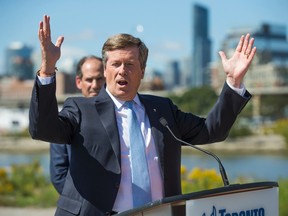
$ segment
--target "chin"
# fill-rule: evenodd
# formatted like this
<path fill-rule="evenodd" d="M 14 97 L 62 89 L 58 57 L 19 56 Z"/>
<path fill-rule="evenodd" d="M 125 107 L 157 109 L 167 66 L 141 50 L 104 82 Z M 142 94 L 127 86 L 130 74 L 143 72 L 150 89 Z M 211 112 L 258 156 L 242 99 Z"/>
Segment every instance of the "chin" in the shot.
<path fill-rule="evenodd" d="M 98 95 L 98 93 L 92 93 L 88 95 L 91 97 L 93 97 Z"/>

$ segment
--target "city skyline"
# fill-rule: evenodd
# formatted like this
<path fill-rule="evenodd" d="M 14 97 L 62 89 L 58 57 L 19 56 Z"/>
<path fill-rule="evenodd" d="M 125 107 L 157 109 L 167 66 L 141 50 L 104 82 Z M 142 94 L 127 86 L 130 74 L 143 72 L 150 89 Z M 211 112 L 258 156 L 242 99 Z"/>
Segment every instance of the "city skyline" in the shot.
<path fill-rule="evenodd" d="M 192 0 L 183 0 L 181 4 L 172 1 L 168 2 L 163 0 L 139 2 L 135 3 L 131 0 L 119 2 L 115 0 L 108 2 L 99 2 L 89 1 L 85 4 L 78 2 L 65 1 L 57 2 L 54 0 L 47 2 L 40 2 L 36 0 L 30 0 L 23 2 L 19 0 L 17 4 L 13 1 L 4 0 L 0 9 L 1 13 L 0 21 L 0 25 L 2 32 L 0 43 L 0 74 L 4 72 L 5 49 L 13 42 L 18 41 L 32 47 L 38 58 L 40 57 L 39 43 L 37 37 L 38 25 L 44 14 L 51 15 L 52 35 L 53 43 L 59 35 L 64 35 L 65 39 L 62 48 L 62 57 L 58 66 L 63 68 L 71 62 L 71 59 L 78 59 L 84 55 L 89 54 L 101 55 L 101 51 L 102 45 L 109 36 L 121 32 L 129 33 L 141 38 L 147 45 L 150 50 L 147 68 L 154 68 L 163 70 L 168 61 L 175 60 L 180 60 L 191 55 L 192 33 L 192 8 L 194 4 L 199 4 L 205 7 L 209 10 L 209 34 L 212 41 L 212 61 L 217 57 L 217 53 L 220 48 L 220 44 L 229 30 L 234 27 L 249 26 L 255 26 L 265 22 L 278 25 L 285 25 L 287 32 L 288 22 L 288 17 L 286 10 L 288 3 L 284 0 L 269 0 L 264 3 L 259 0 L 252 1 L 242 0 L 231 1 L 225 0 L 214 2 L 207 0 L 198 1 Z"/>

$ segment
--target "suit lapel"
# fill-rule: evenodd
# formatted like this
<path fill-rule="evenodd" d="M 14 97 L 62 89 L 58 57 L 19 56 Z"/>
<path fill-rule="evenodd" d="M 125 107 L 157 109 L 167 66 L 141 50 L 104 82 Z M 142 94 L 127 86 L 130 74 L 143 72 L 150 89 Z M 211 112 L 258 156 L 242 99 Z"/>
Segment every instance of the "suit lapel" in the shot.
<path fill-rule="evenodd" d="M 120 163 L 121 159 L 120 154 L 120 142 L 118 134 L 118 129 L 116 120 L 115 115 L 114 104 L 113 102 L 108 95 L 105 90 L 103 91 L 101 95 L 98 95 L 101 97 L 97 97 L 95 104 L 96 109 L 99 115 L 100 120 L 106 131 L 108 136 L 115 155 L 117 159 L 119 164 L 119 169 L 120 167 Z"/>

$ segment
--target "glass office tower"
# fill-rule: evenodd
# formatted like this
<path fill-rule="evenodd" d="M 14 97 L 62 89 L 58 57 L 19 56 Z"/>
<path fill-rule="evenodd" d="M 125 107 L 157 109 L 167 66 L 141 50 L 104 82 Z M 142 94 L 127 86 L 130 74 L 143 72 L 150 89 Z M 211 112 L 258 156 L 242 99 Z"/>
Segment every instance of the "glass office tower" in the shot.
<path fill-rule="evenodd" d="M 196 87 L 210 84 L 210 74 L 208 66 L 211 60 L 211 42 L 209 38 L 209 13 L 208 9 L 195 3 L 192 10 L 192 57 L 191 86 Z"/>

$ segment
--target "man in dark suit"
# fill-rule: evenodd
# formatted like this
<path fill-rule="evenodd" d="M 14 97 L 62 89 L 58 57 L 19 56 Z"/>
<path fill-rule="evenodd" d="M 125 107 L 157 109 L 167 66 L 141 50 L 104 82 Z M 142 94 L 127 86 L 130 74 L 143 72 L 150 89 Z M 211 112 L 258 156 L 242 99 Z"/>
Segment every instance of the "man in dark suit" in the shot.
<path fill-rule="evenodd" d="M 250 35 L 242 36 L 232 57 L 228 60 L 223 52 L 219 53 L 221 57 L 224 70 L 227 76 L 223 89 L 216 103 L 205 119 L 190 113 L 185 113 L 180 110 L 167 98 L 139 94 L 138 90 L 141 80 L 144 76 L 148 53 L 148 49 L 140 39 L 127 34 L 119 34 L 111 37 L 103 44 L 102 55 L 106 84 L 97 97 L 87 98 L 80 97 L 68 98 L 65 102 L 62 110 L 58 113 L 57 102 L 55 95 L 55 66 L 60 56 L 60 47 L 65 37 L 58 37 L 55 45 L 51 42 L 50 27 L 50 17 L 46 15 L 40 24 L 38 33 L 42 52 L 42 64 L 37 76 L 32 94 L 29 118 L 30 122 L 29 129 L 32 138 L 58 143 L 71 143 L 71 154 L 70 167 L 63 190 L 58 202 L 56 215 L 110 215 L 116 212 L 121 212 L 134 207 L 134 191 L 131 189 L 135 186 L 131 160 L 135 157 L 130 151 L 137 143 L 132 142 L 130 130 L 131 108 L 136 116 L 140 127 L 145 146 L 145 154 L 149 176 L 148 180 L 151 187 L 149 191 L 150 201 L 181 194 L 181 177 L 180 173 L 181 157 L 181 143 L 175 140 L 166 128 L 160 124 L 159 119 L 164 116 L 174 134 L 181 139 L 192 144 L 206 144 L 225 140 L 237 116 L 251 97 L 243 85 L 242 81 L 256 52 L 256 47 L 253 48 L 254 38 L 250 39 Z M 132 105 L 127 108 L 126 101 L 130 101 Z"/>
<path fill-rule="evenodd" d="M 103 68 L 102 59 L 96 56 L 90 55 L 91 56 L 86 56 L 80 59 L 77 65 L 76 69 L 76 73 L 75 82 L 76 86 L 81 92 L 84 97 L 93 97 L 98 95 L 105 81 L 104 73 Z M 71 155 L 71 146 L 68 144 L 62 144 L 50 143 L 50 178 L 53 185 L 59 194 L 62 192 L 69 167 Z"/>

